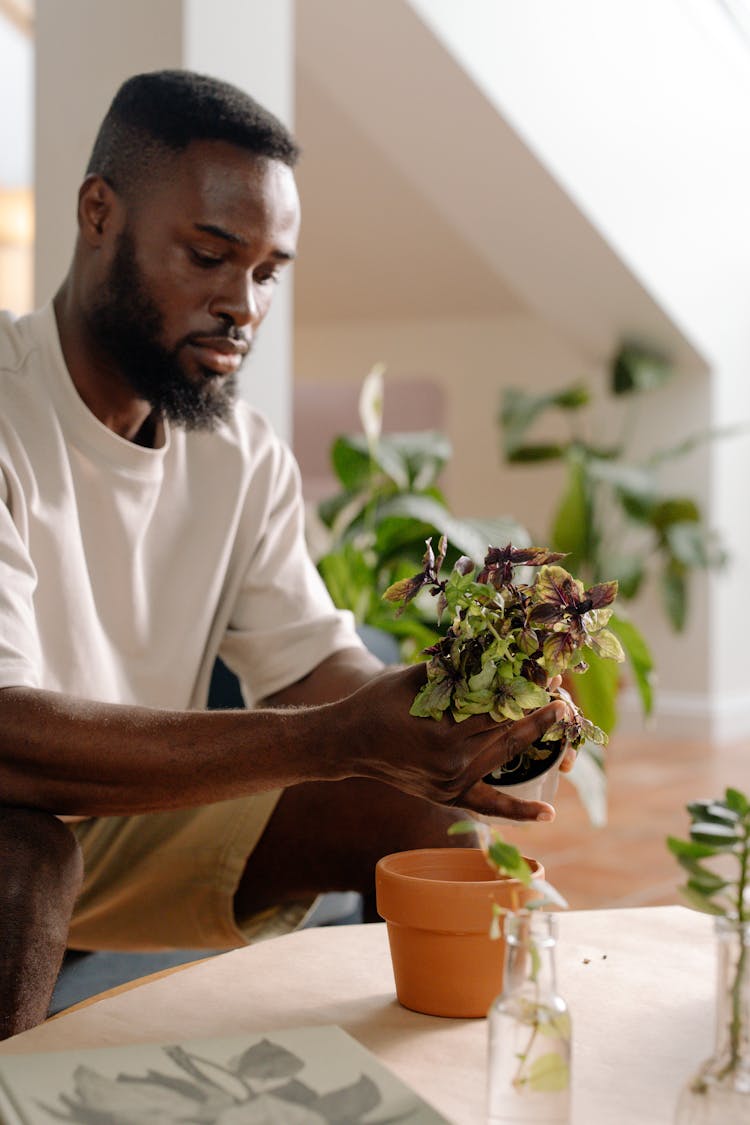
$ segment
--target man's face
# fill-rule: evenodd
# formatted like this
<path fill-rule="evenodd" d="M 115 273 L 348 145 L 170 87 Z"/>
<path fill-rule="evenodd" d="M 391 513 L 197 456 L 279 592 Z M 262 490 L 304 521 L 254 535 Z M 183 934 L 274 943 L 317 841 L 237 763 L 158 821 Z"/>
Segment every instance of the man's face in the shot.
<path fill-rule="evenodd" d="M 105 278 L 89 310 L 87 320 L 96 341 L 136 394 L 167 418 L 190 429 L 210 429 L 228 416 L 236 391 L 236 375 L 268 310 L 283 267 L 294 257 L 299 227 L 299 205 L 292 171 L 283 163 L 256 158 L 224 142 L 195 142 L 167 165 L 168 171 L 137 206 L 129 208 L 114 245 Z"/>

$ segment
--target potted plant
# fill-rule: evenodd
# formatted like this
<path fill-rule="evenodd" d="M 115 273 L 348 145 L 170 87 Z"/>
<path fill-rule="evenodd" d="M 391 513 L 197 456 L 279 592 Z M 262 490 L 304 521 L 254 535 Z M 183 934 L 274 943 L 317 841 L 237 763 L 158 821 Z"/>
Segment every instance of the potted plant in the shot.
<path fill-rule="evenodd" d="M 681 889 L 689 905 L 714 916 L 718 961 L 714 1054 L 703 1063 L 681 1093 L 675 1120 L 678 1125 L 719 1125 L 750 1120 L 750 902 L 748 898 L 750 874 L 750 799 L 736 789 L 729 788 L 722 799 L 695 801 L 687 806 L 691 821 L 688 840 L 668 837 L 667 845 L 687 874 L 687 882 Z"/>
<path fill-rule="evenodd" d="M 588 589 L 558 564 L 563 555 L 540 547 L 489 547 L 481 566 L 461 555 L 446 578 L 440 576 L 448 547 L 443 535 L 436 556 L 428 539 L 421 572 L 390 585 L 383 597 L 403 607 L 425 593 L 435 599 L 438 621 L 446 614 L 450 620 L 442 638 L 425 650 L 428 659 L 426 680 L 412 704 L 410 714 L 439 721 L 448 712 L 457 723 L 483 712 L 500 722 L 516 719 L 558 697 L 567 703 L 567 717 L 553 725 L 536 743 L 496 769 L 484 779 L 495 786 L 517 786 L 536 781 L 560 761 L 567 743 L 577 749 L 584 741 L 603 746 L 608 736 L 589 719 L 561 685 L 562 674 L 584 672 L 591 654 L 605 660 L 621 661 L 624 655 L 618 638 L 607 628 L 617 591 L 617 582 L 602 582 Z M 524 580 L 531 569 L 537 571 L 531 581 Z"/>

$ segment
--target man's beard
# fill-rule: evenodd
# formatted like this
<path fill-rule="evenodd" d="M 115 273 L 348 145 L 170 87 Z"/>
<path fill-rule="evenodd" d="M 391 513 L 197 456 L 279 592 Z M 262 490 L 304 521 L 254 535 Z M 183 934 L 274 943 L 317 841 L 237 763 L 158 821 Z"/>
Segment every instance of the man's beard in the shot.
<path fill-rule="evenodd" d="M 126 227 L 120 235 L 108 277 L 88 318 L 88 326 L 100 346 L 112 359 L 135 393 L 169 421 L 190 430 L 212 430 L 229 417 L 236 396 L 237 382 L 234 374 L 220 378 L 214 374 L 193 382 L 181 369 L 178 356 L 183 341 L 170 351 L 161 342 L 163 320 L 160 310 L 148 292 L 136 261 L 134 242 L 130 232 Z"/>

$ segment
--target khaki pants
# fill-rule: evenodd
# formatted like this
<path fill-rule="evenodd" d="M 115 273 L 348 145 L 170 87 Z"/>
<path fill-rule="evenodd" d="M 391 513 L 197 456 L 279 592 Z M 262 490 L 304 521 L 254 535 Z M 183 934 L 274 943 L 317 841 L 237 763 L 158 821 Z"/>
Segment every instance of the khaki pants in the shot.
<path fill-rule="evenodd" d="M 282 791 L 277 790 L 203 807 L 131 816 L 92 818 L 70 825 L 82 848 L 85 867 L 84 886 L 75 909 L 69 937 L 70 948 L 105 950 L 219 949 L 232 948 L 297 928 L 314 901 L 273 908 L 247 920 L 235 918 L 233 899 L 247 860 L 265 829 Z"/>

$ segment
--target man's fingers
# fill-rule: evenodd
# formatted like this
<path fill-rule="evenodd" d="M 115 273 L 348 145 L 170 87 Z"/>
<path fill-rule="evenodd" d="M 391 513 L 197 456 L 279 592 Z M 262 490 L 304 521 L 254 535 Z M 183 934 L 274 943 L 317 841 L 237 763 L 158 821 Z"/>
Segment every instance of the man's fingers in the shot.
<path fill-rule="evenodd" d="M 502 793 L 487 783 L 479 781 L 463 794 L 456 804 L 470 811 L 488 816 L 521 821 L 552 821 L 556 816 L 554 807 L 546 802 L 525 800 Z"/>
<path fill-rule="evenodd" d="M 577 757 L 577 752 L 572 747 L 568 746 L 563 757 L 559 767 L 561 773 L 565 773 L 570 772 L 575 764 Z"/>
<path fill-rule="evenodd" d="M 487 748 L 482 750 L 475 759 L 475 765 L 480 768 L 482 776 L 500 767 L 535 741 L 554 723 L 564 718 L 566 712 L 565 705 L 560 701 L 555 701 L 527 715 L 513 723 L 496 726 L 496 737 L 487 741 Z"/>

